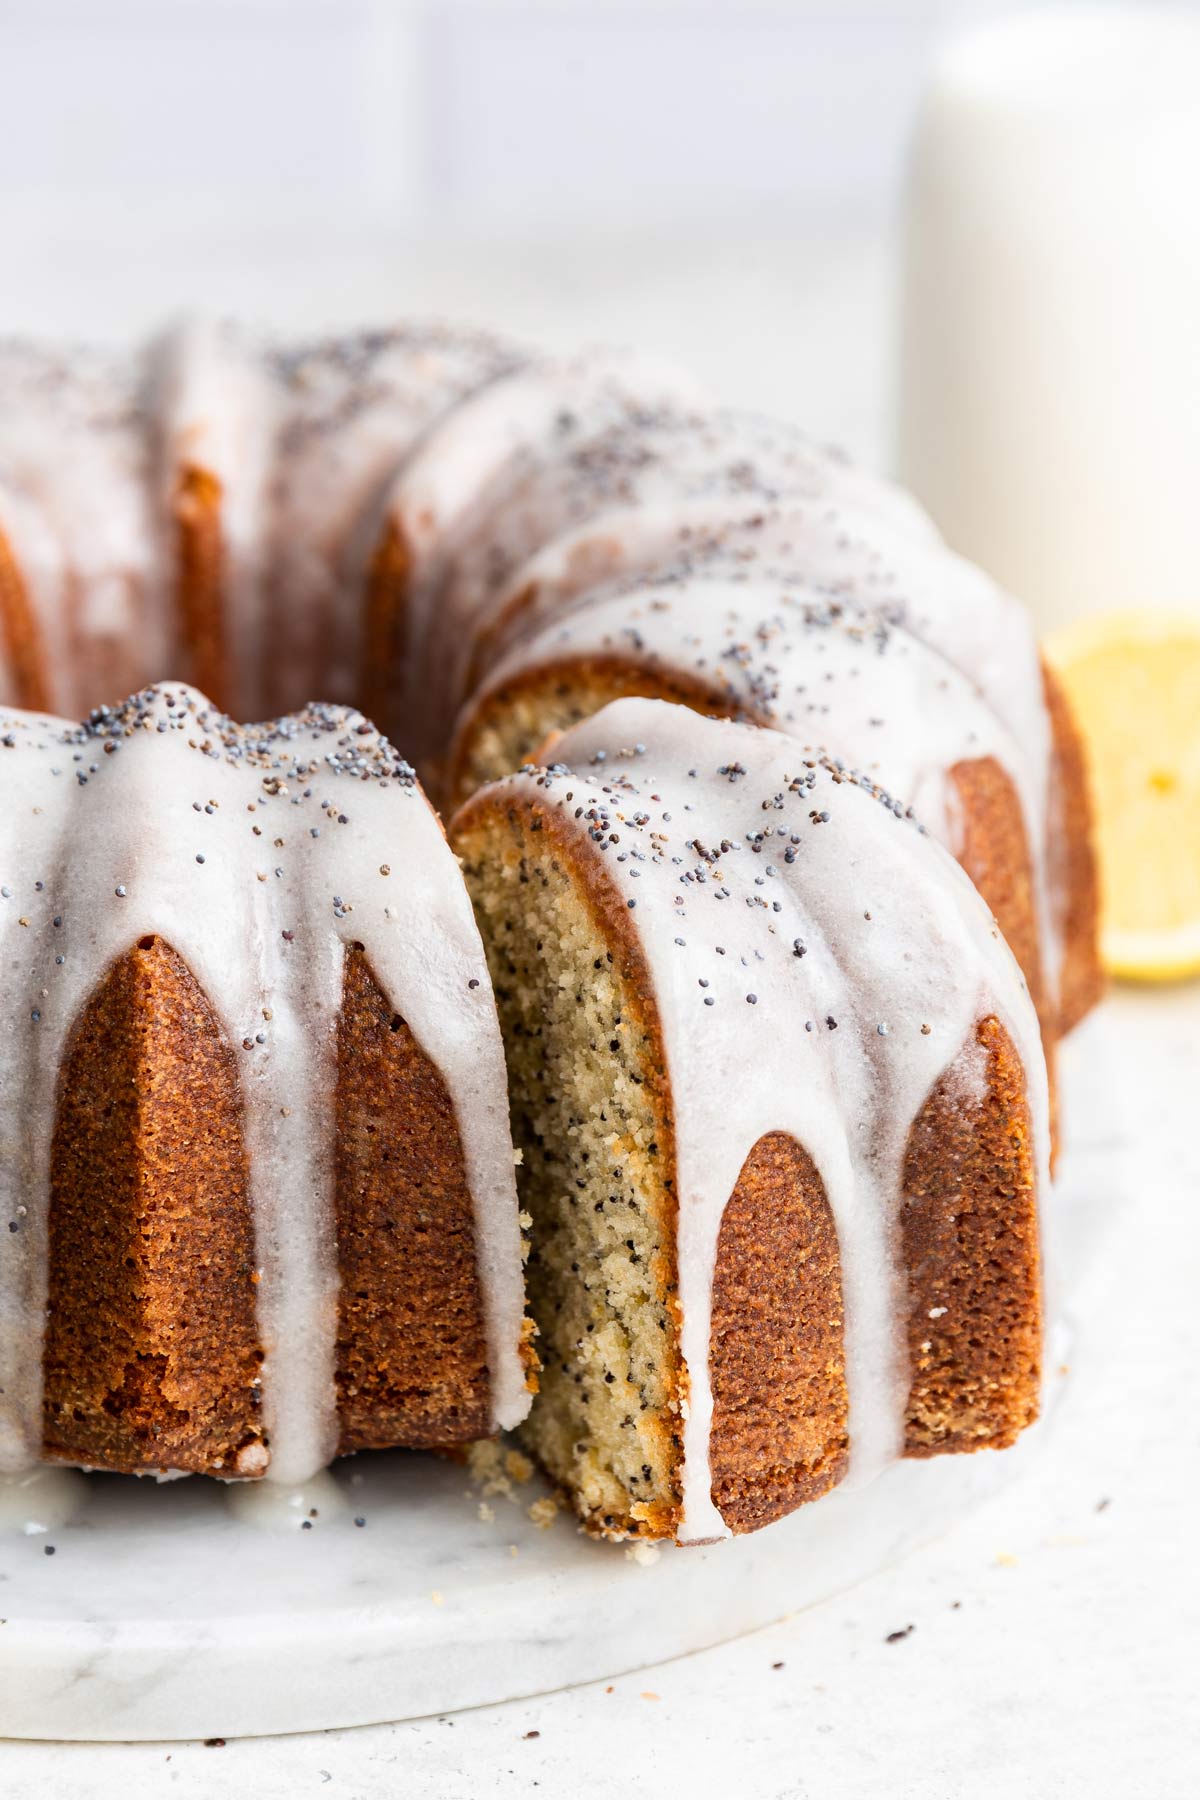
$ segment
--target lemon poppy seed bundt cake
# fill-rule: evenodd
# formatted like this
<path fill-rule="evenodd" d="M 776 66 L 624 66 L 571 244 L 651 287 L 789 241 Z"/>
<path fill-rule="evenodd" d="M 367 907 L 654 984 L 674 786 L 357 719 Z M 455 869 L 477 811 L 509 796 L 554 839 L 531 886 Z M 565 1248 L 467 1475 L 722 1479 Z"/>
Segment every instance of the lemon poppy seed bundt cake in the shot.
<path fill-rule="evenodd" d="M 486 787 L 458 816 L 454 833 L 483 927 L 508 1051 L 514 1122 L 533 1230 L 528 1287 L 543 1356 L 541 1392 L 527 1431 L 538 1454 L 594 1530 L 699 1541 L 753 1528 L 897 1457 L 1008 1444 L 1036 1414 L 1040 1371 L 1040 1276 L 1037 1200 L 1048 1170 L 1048 1099 L 1038 1022 L 1018 969 L 989 912 L 957 865 L 880 788 L 770 731 L 708 720 L 657 700 L 616 702 L 553 744 L 553 760 Z"/>
<path fill-rule="evenodd" d="M 0 1260 L 0 1458 L 9 1469 L 41 1456 L 98 1467 L 306 1478 L 339 1451 L 384 1444 L 450 1445 L 517 1423 L 527 1408 L 520 1245 L 501 1044 L 479 935 L 449 848 L 410 768 L 356 712 L 314 707 L 265 727 L 237 727 L 189 688 L 152 688 L 78 726 L 31 714 L 1 718 L 0 900 L 0 1203 L 8 1227 Z"/>
<path fill-rule="evenodd" d="M 1005 722 L 956 666 L 880 610 L 850 609 L 820 590 L 797 582 L 740 579 L 707 571 L 682 571 L 620 591 L 596 590 L 553 624 L 519 642 L 476 691 L 460 719 L 449 767 L 449 787 L 461 802 L 488 780 L 522 765 L 553 731 L 591 715 L 607 700 L 625 693 L 678 700 L 708 715 L 746 719 L 782 730 L 813 752 L 825 751 L 859 771 L 882 780 L 966 866 L 1020 962 L 1051 1046 L 1058 1028 L 1043 980 L 1043 967 L 1058 963 L 1047 902 L 1046 827 L 1028 759 Z"/>
<path fill-rule="evenodd" d="M 343 1449 L 454 1444 L 521 1421 L 542 1359 L 527 1439 L 594 1531 L 691 1539 L 751 1528 L 890 1458 L 1006 1444 L 1036 1412 L 1041 1327 L 1037 1216 L 1049 1150 L 1046 1060 L 1099 994 L 1090 818 L 1078 737 L 1019 605 L 945 547 L 916 503 L 787 427 L 714 405 L 687 373 L 627 352 L 541 357 L 485 334 L 424 325 L 286 347 L 201 323 L 124 352 L 0 345 L 0 1008 L 0 1456 L 9 1468 L 41 1456 L 92 1467 L 297 1480 Z M 517 1189 L 532 1218 L 526 1322 Z M 452 855 L 423 791 L 460 816 Z"/>

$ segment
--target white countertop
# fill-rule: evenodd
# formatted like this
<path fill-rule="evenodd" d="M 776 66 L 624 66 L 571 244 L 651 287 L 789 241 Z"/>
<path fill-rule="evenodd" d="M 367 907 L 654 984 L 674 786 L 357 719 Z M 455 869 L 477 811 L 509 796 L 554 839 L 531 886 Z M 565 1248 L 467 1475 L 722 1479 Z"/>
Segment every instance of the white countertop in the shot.
<path fill-rule="evenodd" d="M 1200 1792 L 1200 1574 L 1192 1526 L 1200 1483 L 1200 1423 L 1191 1402 L 1200 1353 L 1200 1102 L 1200 986 L 1156 992 L 1119 991 L 1109 1003 L 1120 1059 L 1126 1125 L 1114 1123 L 1114 1155 L 1132 1155 L 1136 1193 L 1093 1272 L 1088 1311 L 1108 1324 L 1090 1339 L 1039 1462 L 946 1538 L 837 1600 L 732 1644 L 609 1683 L 441 1719 L 288 1739 L 154 1746 L 0 1744 L 0 1793 L 8 1800 L 46 1796 L 331 1797 L 617 1796 L 646 1791 L 787 1800 L 998 1800 L 1019 1794 L 1041 1800 L 1174 1800 Z M 699 366 L 725 394 L 785 413 L 879 461 L 886 457 L 887 280 L 882 248 L 842 238 L 821 246 L 729 247 L 718 263 L 692 250 L 592 248 L 568 257 L 446 254 L 419 268 L 397 251 L 308 271 L 284 256 L 274 274 L 248 275 L 235 256 L 118 272 L 119 256 L 91 286 L 99 328 L 110 334 L 197 294 L 214 304 L 303 323 L 440 307 L 559 339 L 636 336 Z M 85 330 L 67 253 L 6 283 L 5 325 Z"/>
<path fill-rule="evenodd" d="M 1196 1644 L 1200 1643 L 1200 1581 L 1194 1549 L 1195 1496 L 1200 1482 L 1200 1424 L 1185 1402 L 1199 1358 L 1200 1149 L 1194 1125 L 1200 1062 L 1200 989 L 1146 995 L 1123 990 L 1109 1002 L 1127 1076 L 1138 1193 L 1108 1243 L 1087 1304 L 1111 1329 L 1091 1339 L 1040 1459 L 1023 1478 L 940 1541 L 836 1600 L 729 1645 L 616 1680 L 518 1703 L 403 1725 L 221 1745 L 0 1745 L 0 1789 L 8 1800 L 39 1800 L 48 1792 L 138 1800 L 167 1793 L 203 1800 L 217 1792 L 276 1800 L 312 1795 L 507 1799 L 540 1791 L 577 1800 L 650 1790 L 791 1800 L 1006 1800 L 1017 1794 L 1044 1800 L 1191 1800 L 1200 1763 Z"/>

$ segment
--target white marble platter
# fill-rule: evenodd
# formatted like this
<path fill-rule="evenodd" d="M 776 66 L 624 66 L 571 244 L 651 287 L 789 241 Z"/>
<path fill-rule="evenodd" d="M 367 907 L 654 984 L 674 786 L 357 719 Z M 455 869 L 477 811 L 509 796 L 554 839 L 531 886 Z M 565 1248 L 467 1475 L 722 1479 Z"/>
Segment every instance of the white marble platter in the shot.
<path fill-rule="evenodd" d="M 837 1493 L 761 1533 L 713 1547 L 661 1550 L 649 1560 L 583 1538 L 564 1515 L 542 1529 L 528 1515 L 542 1489 L 530 1482 L 484 1502 L 462 1467 L 427 1456 L 394 1452 L 347 1459 L 296 1500 L 194 1479 L 163 1484 L 51 1471 L 4 1495 L 0 1523 L 0 1736 L 122 1740 L 259 1735 L 404 1719 L 518 1697 L 612 1675 L 722 1641 L 829 1597 L 939 1534 L 1029 1463 L 1071 1388 L 1055 1381 L 1044 1421 L 1012 1452 L 898 1464 L 865 1490 Z M 1075 1128 L 1053 1204 L 1050 1252 L 1059 1336 L 1049 1360 L 1057 1371 L 1069 1328 L 1075 1360 L 1087 1354 L 1087 1318 L 1070 1316 L 1127 1185 L 1110 1155 L 1112 1082 L 1095 1073 L 1110 1054 L 1100 1027 L 1087 1029 L 1089 1081 L 1081 1083 L 1082 1045 L 1067 1059 L 1065 1109 Z"/>

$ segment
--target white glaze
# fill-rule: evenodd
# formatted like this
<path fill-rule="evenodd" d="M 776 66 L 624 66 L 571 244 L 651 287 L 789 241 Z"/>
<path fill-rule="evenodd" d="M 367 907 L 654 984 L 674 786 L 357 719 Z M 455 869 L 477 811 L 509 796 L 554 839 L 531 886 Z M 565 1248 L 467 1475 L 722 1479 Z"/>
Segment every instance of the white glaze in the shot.
<path fill-rule="evenodd" d="M 177 639 L 167 500 L 191 452 L 221 480 L 238 698 L 244 712 L 286 709 L 315 695 L 350 701 L 360 673 L 362 595 L 366 569 L 387 521 L 399 530 L 412 564 L 404 678 L 406 750 L 420 757 L 440 752 L 473 656 L 503 651 L 509 639 L 484 640 L 514 596 L 531 586 L 534 602 L 513 627 L 522 633 L 555 616 L 565 600 L 615 573 L 643 577 L 690 555 L 775 568 L 867 605 L 886 604 L 980 685 L 1046 779 L 1049 738 L 1033 636 L 1021 606 L 944 548 L 920 508 L 898 489 L 854 469 L 793 431 L 753 417 L 708 409 L 696 381 L 665 363 L 631 354 L 601 353 L 531 365 L 491 338 L 426 326 L 274 350 L 195 324 L 181 328 L 156 351 L 149 400 L 140 365 L 80 356 L 61 362 L 13 345 L 0 358 L 0 526 L 13 541 L 48 642 L 69 652 L 53 659 L 54 704 L 65 713 L 153 678 L 186 657 Z M 75 614 L 92 618 L 81 638 Z"/>
<path fill-rule="evenodd" d="M 1024 606 L 979 570 L 955 555 L 923 523 L 923 514 L 888 504 L 897 491 L 880 482 L 878 501 L 864 505 L 869 483 L 843 496 L 834 477 L 826 497 L 799 502 L 787 497 L 748 520 L 741 509 L 688 503 L 612 514 L 546 545 L 515 571 L 490 608 L 498 620 L 518 594 L 527 601 L 488 647 L 493 661 L 555 621 L 569 601 L 585 596 L 601 571 L 610 577 L 615 570 L 628 585 L 694 569 L 819 587 L 845 606 L 885 616 L 939 652 L 979 689 L 1022 751 L 1041 867 L 1054 868 L 1050 854 L 1051 735 L 1036 637 Z M 1051 892 L 1041 920 L 1045 980 L 1052 996 L 1057 990 L 1061 969 L 1065 896 Z"/>
<path fill-rule="evenodd" d="M 509 546 L 514 538 L 528 555 L 554 526 L 553 508 L 542 507 L 539 486 L 581 442 L 660 408 L 700 406 L 704 393 L 694 378 L 670 365 L 632 352 L 592 352 L 568 362 L 545 362 L 517 372 L 472 397 L 445 417 L 399 476 L 386 510 L 410 557 L 412 585 L 407 614 L 406 719 L 411 722 L 418 758 L 440 749 L 461 692 L 475 619 L 494 591 L 497 575 L 517 555 Z"/>
<path fill-rule="evenodd" d="M 350 702 L 360 681 L 361 601 L 369 560 L 379 538 L 386 495 L 427 431 L 439 418 L 454 418 L 455 405 L 524 360 L 490 335 L 420 325 L 326 340 L 271 352 L 270 365 L 284 416 L 266 553 L 271 585 L 272 640 L 262 688 L 271 711 L 305 703 L 315 695 Z"/>
<path fill-rule="evenodd" d="M 960 849 L 947 772 L 958 760 L 994 756 L 1010 776 L 1022 801 L 1031 842 L 1038 843 L 1042 826 L 1037 785 L 1023 751 L 979 691 L 951 664 L 919 639 L 879 615 L 843 609 L 818 589 L 764 577 L 750 581 L 693 573 L 676 580 L 627 592 L 589 594 L 557 623 L 515 645 L 476 692 L 465 714 L 466 721 L 511 679 L 565 662 L 619 654 L 635 666 L 694 677 L 726 697 L 732 714 L 770 726 L 810 748 L 840 756 L 906 802 L 949 849 Z"/>
<path fill-rule="evenodd" d="M 801 582 L 788 583 L 755 568 L 741 575 L 716 565 L 629 590 L 584 594 L 557 622 L 517 641 L 465 707 L 459 730 L 469 736 L 472 720 L 510 680 L 573 660 L 615 655 L 636 668 L 694 677 L 725 698 L 731 714 L 768 725 L 869 775 L 907 805 L 955 856 L 963 850 L 958 795 L 948 773 L 959 762 L 992 756 L 1011 778 L 1021 806 L 1034 875 L 1043 966 L 1056 968 L 1059 956 L 1048 892 L 1042 770 L 962 670 L 902 626 L 890 623 L 888 609 L 864 609 Z"/>
<path fill-rule="evenodd" d="M 674 377 L 665 384 L 653 368 L 639 371 L 636 387 L 621 366 L 619 382 L 606 375 L 606 389 L 580 394 L 561 383 L 554 427 L 542 445 L 528 444 L 511 457 L 505 481 L 489 489 L 479 483 L 469 524 L 453 549 L 452 566 L 431 584 L 439 627 L 426 652 L 430 664 L 448 672 L 439 689 L 441 729 L 466 696 L 476 661 L 487 665 L 493 634 L 503 641 L 505 615 L 536 567 L 561 541 L 571 592 L 590 588 L 631 566 L 659 567 L 717 527 L 757 519 L 777 509 L 782 496 L 831 508 L 855 504 L 895 520 L 898 528 L 929 536 L 933 527 L 908 497 L 818 447 L 796 430 L 752 415 L 711 410 Z M 443 432 L 432 433 L 426 460 L 442 463 Z M 418 648 L 412 679 L 428 680 Z"/>
<path fill-rule="evenodd" d="M 145 397 L 144 359 L 78 350 L 65 357 L 24 343 L 0 343 L 0 528 L 9 540 L 46 644 L 56 649 L 48 671 L 51 704 L 70 714 L 84 710 L 96 691 L 119 694 L 143 683 L 149 669 L 165 666 L 173 650 L 173 614 L 161 603 L 167 567 L 163 534 L 150 499 L 151 444 Z"/>
<path fill-rule="evenodd" d="M 631 921 L 647 951 L 670 1076 L 675 1116 L 681 1345 L 690 1384 L 684 1443 L 682 1542 L 727 1534 L 710 1495 L 708 1440 L 713 1406 L 708 1367 L 712 1279 L 721 1218 L 746 1156 L 764 1132 L 787 1131 L 808 1150 L 821 1176 L 837 1227 L 842 1269 L 852 1482 L 872 1479 L 899 1451 L 908 1375 L 903 1348 L 895 1239 L 904 1152 L 910 1125 L 939 1077 L 957 1063 L 979 1020 L 994 1012 L 1011 1035 L 1026 1070 L 1040 1191 L 1048 1188 L 1048 1100 L 1038 1024 L 1014 959 L 969 881 L 948 854 L 873 792 L 823 766 L 808 766 L 794 741 L 750 725 L 701 720 L 685 708 L 635 699 L 616 702 L 557 741 L 555 772 L 514 775 L 510 785 L 574 821 L 577 809 L 599 808 L 620 823 L 621 850 L 596 846 L 587 821 L 574 827 L 581 856 L 596 857 L 633 909 Z"/>
<path fill-rule="evenodd" d="M 319 1471 L 297 1486 L 277 1481 L 232 1481 L 225 1488 L 226 1505 L 233 1516 L 260 1531 L 273 1532 L 314 1528 L 344 1517 L 347 1510 L 346 1497 L 340 1484 L 328 1471 Z"/>
<path fill-rule="evenodd" d="M 1049 739 L 1035 644 L 1022 608 L 941 545 L 921 511 L 897 490 L 859 474 L 790 432 L 756 420 L 708 411 L 692 379 L 647 359 L 604 354 L 533 365 L 491 340 L 426 328 L 267 352 L 232 335 L 191 328 L 168 341 L 148 375 L 141 360 L 56 362 L 18 348 L 0 360 L 0 388 L 13 398 L 0 426 L 0 516 L 49 641 L 69 654 L 53 660 L 54 692 L 121 691 L 127 664 L 135 681 L 169 666 L 176 634 L 170 505 L 180 463 L 193 454 L 223 483 L 222 533 L 242 704 L 269 692 L 292 702 L 316 688 L 339 699 L 353 692 L 361 656 L 361 597 L 367 564 L 388 520 L 402 532 L 415 572 L 408 629 L 406 747 L 437 752 L 473 653 L 510 649 L 613 571 L 640 580 L 672 567 L 684 551 L 707 575 L 746 580 L 746 594 L 774 572 L 829 590 L 846 606 L 900 623 L 981 689 L 995 715 L 985 736 L 1018 785 L 1038 849 L 1045 845 Z M 179 928 L 123 926 L 136 907 L 100 907 L 84 945 L 91 978 L 140 931 L 161 928 L 196 970 L 236 1042 L 242 1041 L 263 987 L 296 988 L 275 1013 L 270 1050 L 243 1071 L 264 1191 L 254 1198 L 259 1232 L 278 1277 L 261 1296 L 271 1341 L 300 1337 L 302 1316 L 321 1328 L 272 1398 L 275 1475 L 297 1479 L 327 1446 L 331 1271 L 318 1120 L 329 1096 L 319 1072 L 335 1012 L 342 940 L 364 937 L 357 914 L 304 955 L 285 957 L 269 926 L 276 895 L 290 892 L 290 869 L 268 898 L 246 885 L 215 919 L 153 886 L 154 912 Z M 973 726 L 965 702 L 938 709 L 936 729 L 907 745 L 898 725 L 877 765 L 891 787 L 930 807 L 932 827 L 952 844 L 956 825 L 943 779 L 945 760 Z M 40 1029 L 29 1041 L 19 994 L 0 1064 L 10 1084 L 48 1077 L 87 982 L 75 964 L 48 991 Z M 122 856 L 133 866 L 140 787 L 104 847 L 91 843 L 93 899 L 108 902 Z M 25 1330 L 40 1327 L 35 1255 L 9 1322 L 8 1362 L 20 1362 Z M 308 1094 L 312 1138 L 281 1130 L 272 1083 Z M 856 762 L 862 719 L 840 707 L 822 737 Z M 18 1462 L 37 1424 L 36 1395 L 12 1389 Z M 238 974 L 233 946 L 264 917 L 255 975 Z M 509 634 L 486 636 L 511 599 L 530 585 L 534 601 Z M 48 1136 L 31 1125 L 32 1188 L 43 1193 Z M 459 1120 L 468 1120 L 470 1048 L 457 1043 Z M 21 876 L 67 828 L 61 821 L 20 855 Z M 920 681 L 886 695 L 895 714 L 925 694 Z M 398 967 L 388 991 L 417 1030 Z M 185 859 L 184 833 L 163 834 L 163 856 Z M 859 1423 L 857 1462 L 879 1430 Z M 15 992 L 29 976 L 23 963 L 7 971 Z M 1047 977 L 1053 982 L 1058 945 L 1047 942 Z M 512 1388 L 507 1411 L 524 1410 L 525 1394 Z M 298 880 L 299 908 L 317 904 Z M 455 1005 L 438 1028 L 454 1031 Z"/>
<path fill-rule="evenodd" d="M 228 327 L 189 319 L 134 356 L 75 350 L 60 356 L 20 342 L 0 344 L 0 521 L 43 630 L 53 707 L 74 717 L 189 662 L 179 621 L 175 507 L 180 472 L 190 463 L 219 480 L 225 610 L 233 665 L 233 709 L 243 718 L 307 703 L 316 694 L 346 702 L 360 680 L 361 593 L 385 494 L 424 431 L 462 398 L 514 366 L 518 353 L 489 336 L 432 325 L 353 335 L 278 349 Z M 15 700 L 0 644 L 0 703 Z"/>
<path fill-rule="evenodd" d="M 604 522 L 605 528 L 631 532 L 618 571 L 632 586 L 650 577 L 693 569 L 753 574 L 818 587 L 847 605 L 882 612 L 944 655 L 980 688 L 1000 717 L 1043 771 L 1048 763 L 1050 742 L 1036 639 L 1024 606 L 972 565 L 957 557 L 937 537 L 854 503 L 794 505 L 790 502 L 750 523 L 716 516 L 704 533 L 699 512 L 686 514 L 691 546 L 680 552 L 678 517 L 669 510 L 644 522 L 636 511 Z M 513 574 L 504 598 L 531 588 L 530 602 L 497 645 L 503 650 L 556 618 L 565 602 L 584 591 L 575 569 L 587 528 L 548 546 Z"/>
<path fill-rule="evenodd" d="M 0 1532 L 18 1531 L 24 1536 L 39 1537 L 77 1517 L 86 1510 L 87 1482 L 80 1473 L 71 1469 L 43 1464 L 0 1476 Z"/>
<path fill-rule="evenodd" d="M 228 710 L 238 719 L 254 716 L 264 658 L 266 624 L 263 596 L 265 536 L 269 526 L 270 484 L 278 433 L 284 421 L 281 397 L 262 360 L 234 330 L 195 318 L 167 333 L 158 349 L 158 382 L 154 400 L 159 429 L 156 465 L 157 504 L 165 521 L 172 519 L 181 475 L 190 467 L 206 473 L 220 483 L 219 514 L 223 623 L 229 661 Z"/>
<path fill-rule="evenodd" d="M 332 1222 L 330 1154 L 333 1053 L 345 943 L 361 941 L 382 989 L 440 1072 L 454 1104 L 473 1201 L 493 1415 L 498 1426 L 515 1423 L 529 1406 L 518 1350 L 522 1304 L 519 1233 L 502 1050 L 483 952 L 466 892 L 435 815 L 396 753 L 355 713 L 333 707 L 263 727 L 234 728 L 189 688 L 152 689 L 86 730 L 25 713 L 0 716 L 0 777 L 14 802 L 0 812 L 0 1116 L 0 1217 L 17 1225 L 0 1239 L 0 1468 L 21 1468 L 41 1446 L 41 1346 L 46 1288 L 46 1213 L 57 1073 L 71 1026 L 107 968 L 144 934 L 161 934 L 191 967 L 239 1057 L 257 1254 L 260 1329 L 265 1352 L 263 1403 L 275 1480 L 301 1482 L 326 1461 L 334 1448 L 333 1354 L 337 1279 Z"/>
<path fill-rule="evenodd" d="M 744 533 L 752 545 L 766 521 L 795 510 L 814 511 L 835 524 L 843 515 L 876 517 L 920 541 L 935 542 L 938 536 L 926 514 L 903 490 L 864 471 L 790 427 L 752 414 L 709 410 L 641 412 L 615 432 L 586 435 L 557 464 L 539 473 L 538 507 L 543 526 L 530 542 L 508 546 L 503 560 L 512 572 L 490 599 L 476 651 L 486 665 L 505 644 L 572 598 L 607 581 L 650 575 Z"/>

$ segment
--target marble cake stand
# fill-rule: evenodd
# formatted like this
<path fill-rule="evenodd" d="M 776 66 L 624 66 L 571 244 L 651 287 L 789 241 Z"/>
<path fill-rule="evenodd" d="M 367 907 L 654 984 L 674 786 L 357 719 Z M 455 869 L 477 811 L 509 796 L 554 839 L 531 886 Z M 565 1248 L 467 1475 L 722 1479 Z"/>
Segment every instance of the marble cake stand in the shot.
<path fill-rule="evenodd" d="M 563 1515 L 541 1529 L 528 1516 L 536 1481 L 482 1503 L 463 1469 L 431 1457 L 393 1453 L 349 1459 L 297 1496 L 191 1481 L 164 1484 L 46 1470 L 0 1495 L 0 1736 L 125 1740 L 268 1734 L 394 1720 L 524 1696 L 618 1673 L 719 1642 L 829 1597 L 932 1538 L 1027 1466 L 1062 1402 L 1061 1379 L 1052 1387 L 1045 1419 L 1011 1452 L 898 1464 L 865 1490 L 837 1493 L 760 1534 L 713 1547 L 640 1553 L 587 1541 Z M 1087 1355 L 1086 1275 L 1125 1187 L 1112 1158 L 1111 1082 L 1097 1077 L 1091 1054 L 1086 1088 L 1069 1064 L 1067 1110 L 1077 1129 L 1053 1206 L 1053 1265 L 1059 1270 L 1057 1315 L 1076 1330 L 1072 1355 Z M 1106 1057 L 1101 1031 L 1092 1029 L 1088 1047 Z"/>

